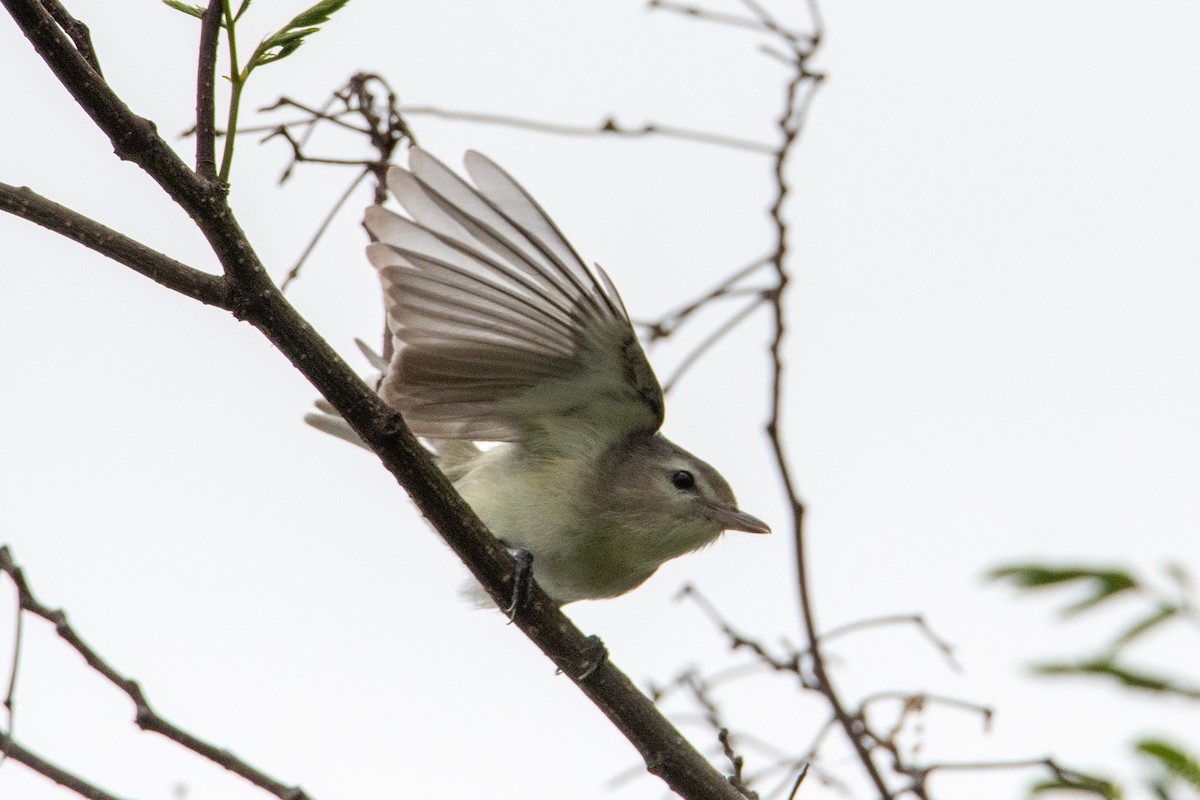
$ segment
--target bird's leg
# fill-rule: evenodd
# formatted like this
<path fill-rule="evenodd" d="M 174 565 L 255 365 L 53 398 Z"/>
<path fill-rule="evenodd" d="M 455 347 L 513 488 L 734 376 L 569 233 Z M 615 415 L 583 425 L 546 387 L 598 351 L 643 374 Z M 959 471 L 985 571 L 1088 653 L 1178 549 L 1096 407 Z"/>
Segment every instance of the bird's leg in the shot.
<path fill-rule="evenodd" d="M 590 635 L 587 638 L 588 645 L 587 650 L 591 660 L 577 679 L 584 680 L 592 676 L 600 666 L 602 666 L 608 658 L 608 651 L 602 640 L 598 636 Z"/>
<path fill-rule="evenodd" d="M 505 610 L 510 622 L 514 621 L 517 612 L 527 599 L 532 581 L 533 575 L 533 554 L 529 551 L 521 548 L 505 547 L 516 563 L 513 574 L 513 586 L 510 604 Z"/>

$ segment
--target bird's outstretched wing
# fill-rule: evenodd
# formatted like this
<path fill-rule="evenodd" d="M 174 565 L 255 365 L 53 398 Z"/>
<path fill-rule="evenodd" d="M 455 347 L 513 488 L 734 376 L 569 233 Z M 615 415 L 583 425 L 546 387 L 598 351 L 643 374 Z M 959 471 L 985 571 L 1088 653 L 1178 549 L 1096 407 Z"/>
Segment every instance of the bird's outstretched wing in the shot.
<path fill-rule="evenodd" d="M 570 447 L 581 437 L 611 441 L 635 432 L 654 433 L 663 421 L 663 395 L 615 288 L 601 268 L 589 269 L 543 210 L 517 182 L 485 156 L 469 151 L 464 160 L 474 187 L 424 151 L 413 148 L 408 169 L 391 167 L 387 186 L 412 219 L 376 206 L 367 209 L 365 225 L 376 240 L 368 248 L 368 256 L 381 275 L 394 354 L 380 389 L 383 398 L 399 409 L 414 432 L 426 438 L 521 442 L 538 449 Z"/>

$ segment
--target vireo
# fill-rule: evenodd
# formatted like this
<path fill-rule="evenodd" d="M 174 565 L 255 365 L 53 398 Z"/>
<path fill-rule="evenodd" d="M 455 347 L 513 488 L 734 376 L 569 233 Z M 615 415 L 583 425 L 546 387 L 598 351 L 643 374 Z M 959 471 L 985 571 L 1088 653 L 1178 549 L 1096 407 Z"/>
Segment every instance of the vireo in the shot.
<path fill-rule="evenodd" d="M 557 604 L 622 595 L 645 582 L 664 562 L 712 543 L 725 529 L 769 534 L 768 525 L 739 509 L 729 484 L 713 467 L 663 437 L 664 397 L 614 285 L 599 265 L 590 270 L 545 212 L 515 180 L 481 153 L 467 152 L 464 162 L 473 187 L 424 150 L 411 149 L 408 169 L 391 167 L 386 186 L 411 219 L 376 205 L 367 209 L 364 224 L 375 240 L 366 250 L 382 281 L 392 353 L 378 392 L 434 450 L 441 469 L 494 534 L 508 546 L 530 552 L 535 580 Z M 357 438 L 339 418 L 310 414 L 311 424 L 352 440 Z M 500 443 L 481 450 L 475 442 Z"/>

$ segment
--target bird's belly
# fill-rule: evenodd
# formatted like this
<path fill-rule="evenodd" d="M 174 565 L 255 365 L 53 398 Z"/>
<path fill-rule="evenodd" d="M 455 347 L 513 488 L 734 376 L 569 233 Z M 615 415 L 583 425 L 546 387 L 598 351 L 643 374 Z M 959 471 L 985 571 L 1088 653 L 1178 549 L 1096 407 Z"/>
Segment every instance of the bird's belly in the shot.
<path fill-rule="evenodd" d="M 643 556 L 620 532 L 597 529 L 579 529 L 578 520 L 569 520 L 556 513 L 539 513 L 540 509 L 531 504 L 526 515 L 503 514 L 497 518 L 482 512 L 481 517 L 495 535 L 509 546 L 524 549 L 533 554 L 533 574 L 539 585 L 560 605 L 583 599 L 596 599 L 621 595 L 641 585 L 657 568 L 659 561 Z"/>
<path fill-rule="evenodd" d="M 486 470 L 474 472 L 455 486 L 497 538 L 509 546 L 524 549 L 533 555 L 533 572 L 538 584 L 560 605 L 578 600 L 614 597 L 636 588 L 651 576 L 663 559 L 639 552 L 638 539 L 597 525 L 592 515 L 579 508 L 577 484 L 559 471 L 520 472 L 512 469 L 497 469 L 489 476 Z"/>

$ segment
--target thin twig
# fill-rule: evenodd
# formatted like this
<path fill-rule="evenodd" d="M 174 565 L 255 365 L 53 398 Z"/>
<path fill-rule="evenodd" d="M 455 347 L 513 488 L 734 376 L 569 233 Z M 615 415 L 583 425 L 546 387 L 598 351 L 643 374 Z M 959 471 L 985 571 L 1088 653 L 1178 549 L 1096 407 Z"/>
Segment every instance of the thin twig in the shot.
<path fill-rule="evenodd" d="M 744 758 L 736 750 L 732 742 L 732 737 L 728 729 L 723 727 L 718 731 L 718 739 L 722 747 L 724 754 L 731 764 L 732 772 L 728 779 L 733 786 L 746 797 L 752 800 L 758 800 L 758 795 L 750 789 L 743 779 Z"/>
<path fill-rule="evenodd" d="M 362 135 L 367 135 L 369 131 L 346 122 L 342 117 L 356 115 L 357 111 L 350 108 L 333 113 L 311 108 L 287 97 L 282 97 L 270 105 L 259 108 L 259 112 L 268 112 L 289 107 L 305 112 L 306 117 L 295 121 L 240 128 L 244 132 L 271 132 L 280 127 L 297 127 L 303 125 L 311 125 L 318 120 L 330 122 L 349 131 Z"/>
<path fill-rule="evenodd" d="M 821 640 L 826 643 L 834 638 L 856 632 L 864 629 L 889 625 L 910 624 L 916 627 L 943 656 L 954 671 L 961 672 L 962 668 L 954 656 L 953 646 L 937 635 L 921 614 L 897 614 L 878 617 L 852 622 L 831 629 L 820 635 Z"/>
<path fill-rule="evenodd" d="M 647 341 L 651 345 L 674 334 L 684 322 L 698 311 L 718 299 L 738 294 L 734 287 L 738 282 L 752 274 L 760 268 L 772 262 L 769 254 L 751 262 L 728 275 L 711 288 L 695 298 L 684 303 L 652 322 L 639 322 L 638 326 L 646 330 Z"/>
<path fill-rule="evenodd" d="M 797 52 L 801 52 L 805 56 L 809 56 L 819 39 L 819 26 L 815 27 L 816 32 L 809 36 L 803 36 L 787 29 L 783 26 L 756 0 L 741 0 L 742 4 L 746 6 L 755 16 L 763 27 L 788 42 L 792 49 Z"/>
<path fill-rule="evenodd" d="M 87 800 L 121 800 L 123 799 L 103 790 L 32 752 L 14 741 L 8 733 L 0 730 L 0 750 L 8 757 Z"/>
<path fill-rule="evenodd" d="M 806 677 L 800 672 L 797 656 L 791 655 L 786 658 L 779 658 L 771 654 L 762 643 L 743 635 L 722 617 L 708 599 L 692 586 L 686 585 L 676 594 L 676 599 L 689 598 L 696 603 L 729 640 L 731 649 L 747 649 L 754 653 L 762 662 L 776 671 L 794 673 L 804 682 Z"/>
<path fill-rule="evenodd" d="M 810 766 L 810 765 L 807 761 L 801 769 L 788 796 L 788 800 L 794 800 L 803 782 L 807 776 Z"/>
<path fill-rule="evenodd" d="M 299 257 L 280 285 L 280 291 L 286 293 L 291 283 L 298 278 L 304 264 L 329 226 L 336 215 L 351 197 L 354 191 L 365 178 L 372 173 L 370 169 L 364 169 L 348 186 L 329 211 L 321 222 Z"/>
<path fill-rule="evenodd" d="M 753 300 L 715 329 L 691 350 L 663 385 L 662 390 L 665 395 L 669 393 L 688 370 L 709 350 L 761 306 L 764 300 L 762 292 L 756 294 Z"/>
<path fill-rule="evenodd" d="M 54 20 L 67 34 L 83 59 L 95 72 L 99 77 L 103 74 L 90 37 L 90 31 L 87 25 L 72 16 L 58 0 L 42 0 L 43 5 Z"/>
<path fill-rule="evenodd" d="M 713 23 L 726 27 L 748 29 L 760 33 L 771 30 L 759 19 L 751 18 L 708 10 L 697 6 L 674 2 L 670 0 L 648 0 L 648 10 L 661 10 L 671 12 L 687 18 Z M 790 31 L 788 33 L 799 39 L 805 35 Z"/>
<path fill-rule="evenodd" d="M 302 150 L 301 143 L 293 137 L 287 127 L 279 126 L 260 141 L 265 142 L 277 137 L 283 138 L 291 146 L 293 153 L 293 163 L 310 163 L 343 166 L 364 166 L 373 165 L 378 168 L 381 162 L 374 160 L 352 159 L 308 156 Z M 289 177 L 290 172 L 285 172 L 281 179 L 281 183 Z"/>
<path fill-rule="evenodd" d="M 860 719 L 849 713 L 830 679 L 821 650 L 809 582 L 804 533 L 805 506 L 801 500 L 783 444 L 782 419 L 785 372 L 782 351 L 787 329 L 785 299 L 790 276 L 787 267 L 789 228 L 782 211 L 791 189 L 785 172 L 788 160 L 802 130 L 808 104 L 824 76 L 810 71 L 807 64 L 821 38 L 819 29 L 805 47 L 785 30 L 755 0 L 742 0 L 744 4 L 784 41 L 791 52 L 793 73 L 785 86 L 784 100 L 777 124 L 781 139 L 774 153 L 773 171 L 776 187 L 775 196 L 768 213 L 775 231 L 775 249 L 771 260 L 776 274 L 776 287 L 768 297 L 773 312 L 774 334 L 768 348 L 772 370 L 770 414 L 766 429 L 781 480 L 792 511 L 798 598 L 817 688 L 825 697 L 870 780 L 882 799 L 891 796 L 884 778 L 873 760 L 869 744 L 864 740 L 865 726 Z"/>
<path fill-rule="evenodd" d="M 11 738 L 14 734 L 16 729 L 15 696 L 20 662 L 23 646 L 24 616 L 20 607 L 18 590 L 18 602 L 15 606 L 14 632 L 11 664 L 10 664 L 8 685 L 3 704 L 7 717 L 6 733 Z M 4 752 L 0 757 L 0 768 L 8 757 L 8 753 Z"/>
<path fill-rule="evenodd" d="M 570 137 L 585 137 L 611 135 L 632 138 L 654 136 L 703 143 L 741 151 L 771 154 L 775 148 L 770 145 L 720 134 L 651 123 L 636 127 L 625 127 L 610 116 L 596 126 L 582 126 L 528 119 L 511 115 L 453 110 L 430 106 L 401 106 L 401 112 L 414 117 L 423 115 L 456 121 L 498 125 Z"/>
<path fill-rule="evenodd" d="M 951 697 L 923 692 L 915 693 L 910 693 L 895 691 L 882 691 L 867 695 L 860 700 L 859 708 L 863 710 L 876 703 L 888 700 L 895 700 L 906 703 L 916 699 L 923 703 L 943 706 L 977 714 L 983 719 L 985 728 L 989 726 L 995 711 L 990 707 L 974 702 Z"/>

